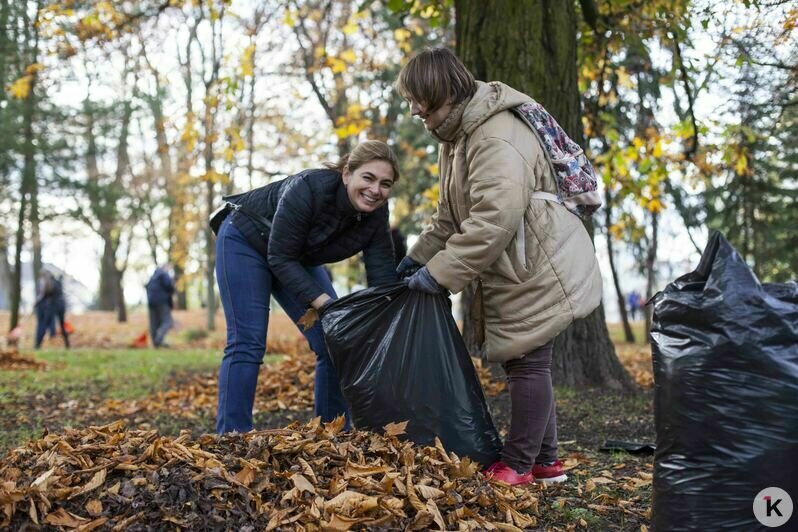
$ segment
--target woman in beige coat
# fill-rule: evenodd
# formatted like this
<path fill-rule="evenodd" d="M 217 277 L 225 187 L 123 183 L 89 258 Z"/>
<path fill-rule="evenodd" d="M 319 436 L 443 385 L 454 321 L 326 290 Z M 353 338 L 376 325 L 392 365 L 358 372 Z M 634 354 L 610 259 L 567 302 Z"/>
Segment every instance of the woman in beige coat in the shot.
<path fill-rule="evenodd" d="M 409 287 L 431 293 L 446 289 L 456 294 L 477 279 L 483 292 L 487 360 L 503 363 L 512 403 L 510 431 L 502 453 L 502 460 L 488 467 L 485 474 L 514 486 L 532 483 L 536 477 L 545 482 L 566 480 L 557 455 L 556 418 L 551 373 L 553 341 L 576 318 L 586 316 L 600 304 L 602 284 L 592 242 L 580 219 L 556 201 L 531 197 L 537 192 L 557 194 L 557 186 L 540 141 L 530 127 L 510 110 L 532 99 L 500 82 L 479 83 L 451 51 L 441 48 L 420 52 L 401 70 L 396 86 L 410 104 L 412 114 L 421 118 L 429 132 L 440 142 L 439 159 L 440 194 L 436 215 L 396 270 L 401 275 L 410 275 Z"/>

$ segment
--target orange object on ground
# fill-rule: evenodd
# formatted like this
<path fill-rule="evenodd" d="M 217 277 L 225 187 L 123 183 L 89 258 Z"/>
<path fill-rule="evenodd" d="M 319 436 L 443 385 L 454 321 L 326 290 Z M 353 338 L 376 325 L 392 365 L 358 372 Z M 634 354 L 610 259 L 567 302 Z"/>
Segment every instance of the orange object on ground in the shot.
<path fill-rule="evenodd" d="M 74 328 L 70 321 L 64 321 L 64 330 L 67 334 L 71 334 L 74 333 Z"/>
<path fill-rule="evenodd" d="M 135 348 L 143 348 L 148 347 L 148 334 L 146 331 L 134 339 L 130 346 L 130 347 Z"/>

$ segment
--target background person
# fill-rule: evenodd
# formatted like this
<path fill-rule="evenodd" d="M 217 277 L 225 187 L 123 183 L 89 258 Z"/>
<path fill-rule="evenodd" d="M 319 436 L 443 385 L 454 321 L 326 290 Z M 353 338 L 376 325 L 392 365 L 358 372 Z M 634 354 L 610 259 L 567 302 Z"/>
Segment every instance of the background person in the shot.
<path fill-rule="evenodd" d="M 174 324 L 172 316 L 173 302 L 173 296 L 175 288 L 169 265 L 165 265 L 156 268 L 146 285 L 151 340 L 154 347 L 170 347 L 165 342 L 165 337 Z"/>

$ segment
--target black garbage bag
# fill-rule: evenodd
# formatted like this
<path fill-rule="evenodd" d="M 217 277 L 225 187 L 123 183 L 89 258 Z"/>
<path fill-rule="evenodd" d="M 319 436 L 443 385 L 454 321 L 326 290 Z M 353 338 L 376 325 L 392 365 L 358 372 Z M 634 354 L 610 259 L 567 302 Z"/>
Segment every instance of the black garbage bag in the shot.
<path fill-rule="evenodd" d="M 655 385 L 655 417 L 657 440 L 654 462 L 653 521 L 655 530 L 766 530 L 753 514 L 754 500 L 764 488 L 779 487 L 798 499 L 798 284 L 761 284 L 742 258 L 721 234 L 714 232 L 696 270 L 679 278 L 654 297 L 651 338 Z M 790 531 L 798 529 L 798 516 L 793 515 Z"/>
<path fill-rule="evenodd" d="M 353 423 L 358 429 L 379 430 L 388 423 L 407 421 L 406 437 L 419 444 L 430 444 L 438 436 L 446 448 L 462 457 L 467 456 L 484 466 L 497 462 L 501 446 L 500 439 L 492 421 L 477 374 L 452 315 L 448 298 L 442 295 L 430 295 L 408 289 L 404 283 L 367 289 L 343 297 L 329 306 L 322 316 L 322 324 L 329 352 L 338 373 L 343 393 L 351 406 Z"/>

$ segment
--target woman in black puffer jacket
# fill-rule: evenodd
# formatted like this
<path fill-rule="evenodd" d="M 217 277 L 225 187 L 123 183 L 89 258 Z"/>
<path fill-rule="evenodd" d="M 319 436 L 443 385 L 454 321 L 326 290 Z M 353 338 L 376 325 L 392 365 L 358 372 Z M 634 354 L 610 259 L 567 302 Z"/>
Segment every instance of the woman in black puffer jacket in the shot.
<path fill-rule="evenodd" d="M 265 352 L 270 300 L 272 295 L 295 323 L 311 307 L 320 310 L 336 297 L 330 278 L 322 265 L 340 261 L 363 252 L 369 286 L 397 282 L 389 226 L 387 201 L 399 173 L 396 156 L 384 142 L 364 141 L 336 165 L 302 172 L 285 179 L 231 198 L 231 210 L 219 227 L 216 248 L 216 276 L 227 325 L 227 342 L 219 374 L 217 434 L 232 431 L 245 432 L 252 429 L 252 412 L 258 373 Z M 320 323 L 303 332 L 316 356 L 315 393 L 315 414 L 325 422 L 344 414 L 349 428 L 349 411 L 325 345 Z"/>

